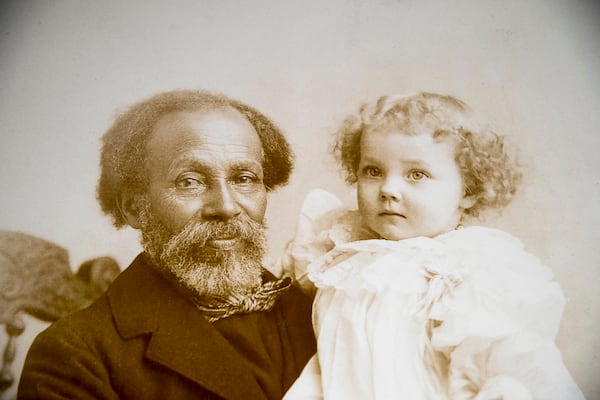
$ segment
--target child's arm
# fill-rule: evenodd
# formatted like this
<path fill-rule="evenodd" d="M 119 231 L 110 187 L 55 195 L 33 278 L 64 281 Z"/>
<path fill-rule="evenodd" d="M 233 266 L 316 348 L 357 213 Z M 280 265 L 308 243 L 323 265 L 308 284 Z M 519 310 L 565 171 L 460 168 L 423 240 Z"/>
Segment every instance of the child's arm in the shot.
<path fill-rule="evenodd" d="M 535 334 L 521 332 L 491 342 L 481 338 L 470 338 L 462 342 L 451 354 L 449 373 L 449 397 L 453 399 L 465 399 L 484 400 L 501 398 L 515 400 L 543 399 L 574 400 L 584 399 L 583 395 L 565 367 L 560 352 L 552 341 Z"/>

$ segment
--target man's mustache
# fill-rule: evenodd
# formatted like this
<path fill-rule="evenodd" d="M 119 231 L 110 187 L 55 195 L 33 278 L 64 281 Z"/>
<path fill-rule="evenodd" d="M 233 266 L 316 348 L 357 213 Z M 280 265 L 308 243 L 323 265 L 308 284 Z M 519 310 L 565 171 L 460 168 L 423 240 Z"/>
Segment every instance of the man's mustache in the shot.
<path fill-rule="evenodd" d="M 182 230 L 171 237 L 170 243 L 176 243 L 180 246 L 200 248 L 205 247 L 207 242 L 211 240 L 239 238 L 244 241 L 252 241 L 256 239 L 265 228 L 265 224 L 253 220 L 245 214 L 241 214 L 228 221 L 200 221 L 192 220 L 186 224 Z"/>

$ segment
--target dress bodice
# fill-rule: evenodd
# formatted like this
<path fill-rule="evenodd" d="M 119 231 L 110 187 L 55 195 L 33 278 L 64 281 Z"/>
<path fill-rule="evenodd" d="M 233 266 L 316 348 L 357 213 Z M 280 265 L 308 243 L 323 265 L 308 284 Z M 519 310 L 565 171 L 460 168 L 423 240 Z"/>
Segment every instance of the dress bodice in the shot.
<path fill-rule="evenodd" d="M 340 208 L 332 208 L 304 226 L 302 235 L 288 247 L 291 263 L 305 290 L 317 289 L 313 305 L 313 327 L 317 337 L 322 391 L 325 399 L 380 399 L 399 398 L 422 399 L 480 399 L 500 393 L 514 399 L 542 398 L 546 399 L 583 398 L 562 362 L 559 351 L 554 344 L 564 306 L 564 297 L 549 268 L 525 250 L 522 241 L 503 231 L 477 226 L 461 228 L 432 238 L 420 237 L 398 241 L 365 238 L 358 213 Z"/>

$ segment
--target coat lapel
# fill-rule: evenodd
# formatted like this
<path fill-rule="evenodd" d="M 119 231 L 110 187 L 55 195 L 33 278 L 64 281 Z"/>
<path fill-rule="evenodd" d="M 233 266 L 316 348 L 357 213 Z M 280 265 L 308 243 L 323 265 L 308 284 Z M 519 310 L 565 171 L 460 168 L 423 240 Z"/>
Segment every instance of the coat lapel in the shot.
<path fill-rule="evenodd" d="M 151 338 L 146 353 L 147 358 L 168 368 L 226 399 L 259 399 L 265 396 L 255 379 L 246 367 L 234 348 L 197 310 L 194 305 L 181 296 L 146 260 L 143 254 L 136 258 L 130 267 L 119 276 L 109 290 L 108 295 L 117 328 L 125 340 L 143 334 L 150 334 Z"/>

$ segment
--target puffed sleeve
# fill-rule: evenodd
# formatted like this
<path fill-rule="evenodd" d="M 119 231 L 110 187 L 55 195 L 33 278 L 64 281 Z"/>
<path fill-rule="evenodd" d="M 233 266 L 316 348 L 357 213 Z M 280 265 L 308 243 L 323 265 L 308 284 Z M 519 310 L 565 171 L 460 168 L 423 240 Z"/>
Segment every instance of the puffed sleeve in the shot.
<path fill-rule="evenodd" d="M 538 258 L 524 250 L 523 243 L 503 231 L 473 226 L 447 236 L 444 240 L 461 253 L 458 267 L 462 280 L 447 297 L 442 300 L 432 314 L 439 324 L 432 332 L 432 345 L 449 359 L 449 381 L 450 399 L 489 399 L 500 398 L 520 400 L 531 399 L 583 399 L 583 395 L 570 375 L 554 342 L 560 323 L 565 301 L 559 285 L 554 281 L 551 270 L 542 264 Z"/>
<path fill-rule="evenodd" d="M 313 296 L 315 291 L 314 285 L 308 278 L 307 268 L 310 263 L 331 250 L 335 246 L 337 241 L 345 241 L 343 231 L 338 239 L 335 232 L 340 230 L 339 223 L 348 210 L 344 208 L 341 201 L 334 195 L 322 189 L 314 189 L 304 199 L 298 219 L 294 237 L 287 245 L 279 261 L 281 269 L 284 275 L 291 276 L 304 292 Z"/>

